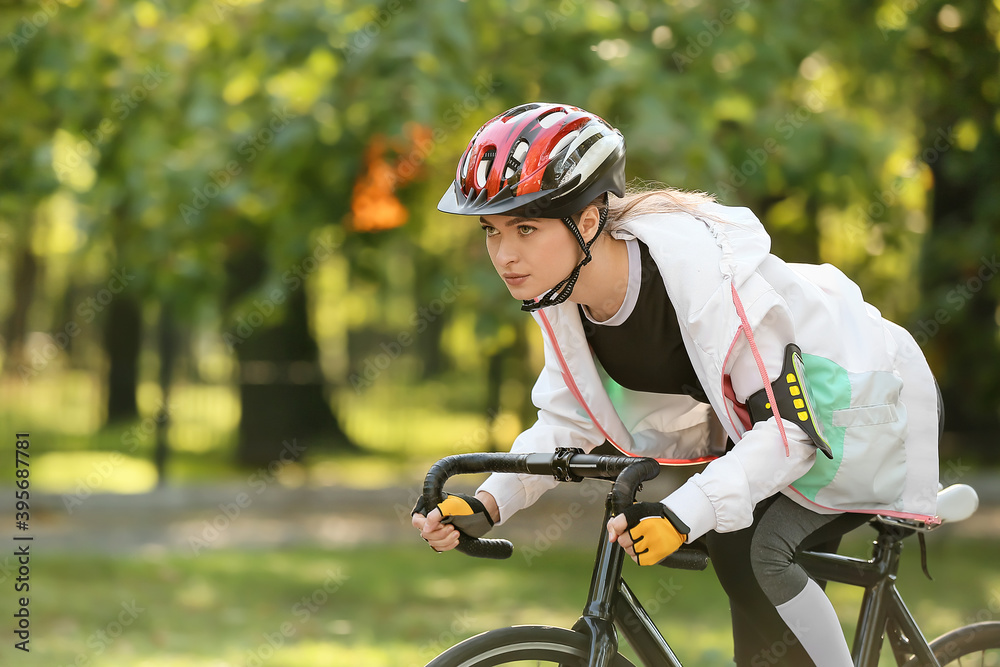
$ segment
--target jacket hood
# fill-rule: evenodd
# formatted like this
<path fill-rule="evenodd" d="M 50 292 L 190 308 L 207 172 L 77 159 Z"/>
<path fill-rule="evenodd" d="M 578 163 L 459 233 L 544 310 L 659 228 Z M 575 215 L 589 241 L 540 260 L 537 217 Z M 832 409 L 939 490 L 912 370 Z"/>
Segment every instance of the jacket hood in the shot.
<path fill-rule="evenodd" d="M 706 203 L 699 207 L 697 217 L 708 229 L 721 252 L 718 257 L 718 268 L 724 278 L 728 278 L 738 286 L 743 283 L 760 265 L 770 253 L 771 239 L 761 223 L 749 209 L 744 207 L 728 207 L 713 203 Z M 665 213 L 637 216 L 610 233 L 616 238 L 655 238 L 657 236 L 643 233 L 645 229 L 657 228 L 657 234 L 674 226 L 683 229 L 683 225 L 674 225 L 678 218 L 691 219 L 687 213 Z M 705 255 L 697 246 L 701 240 L 694 235 L 683 233 L 673 235 L 670 241 L 673 257 L 690 257 L 696 261 Z M 690 252 L 696 253 L 693 257 Z"/>

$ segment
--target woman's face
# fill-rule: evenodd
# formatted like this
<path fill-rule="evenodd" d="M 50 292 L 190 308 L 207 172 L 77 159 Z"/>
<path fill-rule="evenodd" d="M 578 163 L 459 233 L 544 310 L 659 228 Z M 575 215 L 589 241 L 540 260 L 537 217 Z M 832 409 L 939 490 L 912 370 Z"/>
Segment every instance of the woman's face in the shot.
<path fill-rule="evenodd" d="M 506 284 L 512 296 L 520 300 L 530 300 L 545 293 L 567 277 L 582 258 L 582 251 L 574 236 L 561 220 L 552 218 L 530 218 L 496 215 L 480 216 L 481 224 L 486 234 L 487 249 L 496 270 Z"/>

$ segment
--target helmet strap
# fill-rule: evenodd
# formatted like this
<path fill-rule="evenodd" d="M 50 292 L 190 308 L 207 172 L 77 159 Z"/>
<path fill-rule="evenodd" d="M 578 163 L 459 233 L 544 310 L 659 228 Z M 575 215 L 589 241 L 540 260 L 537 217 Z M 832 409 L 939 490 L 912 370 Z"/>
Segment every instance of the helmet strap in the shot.
<path fill-rule="evenodd" d="M 584 253 L 584 257 L 574 269 L 569 276 L 536 300 L 522 300 L 521 311 L 532 312 L 549 306 L 561 304 L 567 300 L 571 294 L 579 277 L 582 268 L 592 260 L 591 248 L 605 227 L 608 213 L 608 194 L 604 193 L 604 205 L 599 214 L 599 224 L 596 232 L 590 241 L 586 242 L 571 216 L 562 217 L 562 221 L 575 236 Z"/>

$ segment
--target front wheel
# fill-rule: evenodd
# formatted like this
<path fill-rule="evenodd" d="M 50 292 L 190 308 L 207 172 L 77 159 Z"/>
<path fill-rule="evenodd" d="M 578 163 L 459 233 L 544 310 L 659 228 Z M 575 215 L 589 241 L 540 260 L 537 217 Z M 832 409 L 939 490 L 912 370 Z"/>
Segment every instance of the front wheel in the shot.
<path fill-rule="evenodd" d="M 584 667 L 587 663 L 589 639 L 586 635 L 561 628 L 538 626 L 518 626 L 486 632 L 463 641 L 428 663 L 427 667 L 489 667 L 499 665 L 562 665 L 574 667 Z M 612 663 L 614 667 L 634 667 L 632 662 L 617 654 Z"/>
<path fill-rule="evenodd" d="M 942 667 L 949 665 L 958 666 L 1000 667 L 1000 622 L 983 622 L 958 628 L 947 633 L 930 642 L 930 648 Z M 906 664 L 916 667 L 915 660 Z"/>

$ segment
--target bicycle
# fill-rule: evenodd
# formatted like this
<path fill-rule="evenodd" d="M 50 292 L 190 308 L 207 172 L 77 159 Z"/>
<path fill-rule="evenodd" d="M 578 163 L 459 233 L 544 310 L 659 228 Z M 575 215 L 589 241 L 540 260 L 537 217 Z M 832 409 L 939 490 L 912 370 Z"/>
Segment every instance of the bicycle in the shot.
<path fill-rule="evenodd" d="M 571 629 L 543 626 L 519 626 L 488 631 L 458 643 L 430 662 L 426 667 L 484 667 L 508 664 L 551 664 L 596 667 L 634 667 L 633 663 L 618 653 L 618 630 L 645 666 L 681 667 L 681 663 L 621 575 L 626 552 L 615 543 L 609 543 L 604 532 L 607 521 L 633 502 L 643 482 L 656 478 L 661 467 L 654 459 L 584 454 L 577 450 L 560 449 L 554 454 L 465 454 L 442 458 L 428 472 L 423 489 L 425 506 L 433 507 L 444 499 L 443 485 L 452 475 L 494 472 L 551 475 L 564 482 L 593 478 L 615 482 L 607 497 L 589 593 L 581 617 Z M 1000 665 L 1000 622 L 990 621 L 959 627 L 928 643 L 904 603 L 895 585 L 903 540 L 910 535 L 929 532 L 936 525 L 875 515 L 869 523 L 878 531 L 870 560 L 812 551 L 802 551 L 795 558 L 815 578 L 865 588 L 852 653 L 855 667 L 876 667 L 886 636 L 897 664 L 909 667 L 966 664 L 962 659 L 979 653 L 982 665 Z M 974 490 L 966 485 L 953 485 L 939 493 L 939 518 L 951 524 L 972 515 L 979 503 Z M 461 534 L 458 549 L 467 555 L 489 558 L 508 558 L 514 549 L 508 540 L 474 539 Z M 704 570 L 708 565 L 708 554 L 685 545 L 660 564 L 688 570 Z"/>

